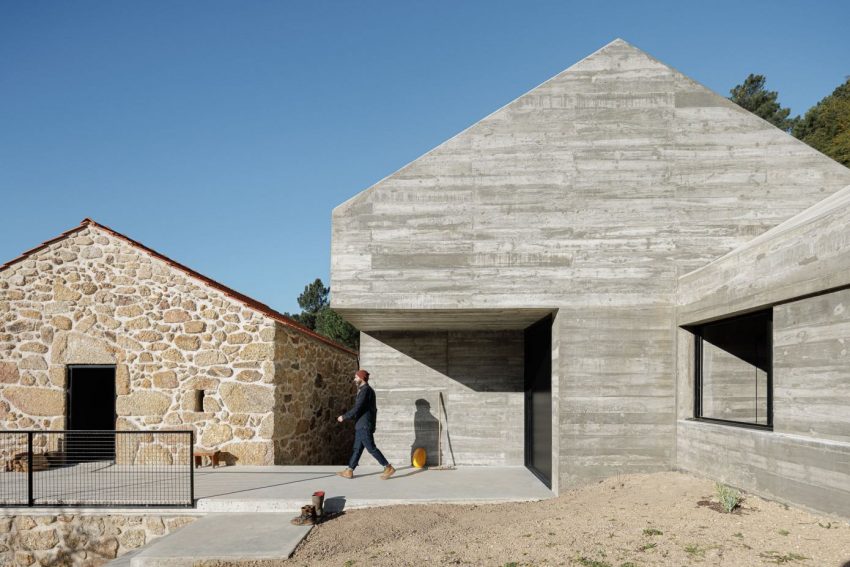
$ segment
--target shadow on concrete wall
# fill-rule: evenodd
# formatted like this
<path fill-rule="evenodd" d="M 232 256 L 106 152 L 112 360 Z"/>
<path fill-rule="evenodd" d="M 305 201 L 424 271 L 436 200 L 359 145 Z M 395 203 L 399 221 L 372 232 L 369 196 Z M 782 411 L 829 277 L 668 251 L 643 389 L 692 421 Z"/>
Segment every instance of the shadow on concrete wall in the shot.
<path fill-rule="evenodd" d="M 439 460 L 439 437 L 438 439 L 439 432 L 438 419 L 431 412 L 431 406 L 430 402 L 424 399 L 418 399 L 415 403 L 416 408 L 414 416 L 414 430 L 415 436 L 410 451 L 410 460 L 412 461 L 414 451 L 418 448 L 425 448 L 427 458 L 426 465 L 433 466 L 437 464 Z"/>
<path fill-rule="evenodd" d="M 394 372 L 406 379 L 396 379 L 394 384 L 381 383 L 381 387 L 402 386 L 445 386 L 446 379 L 475 392 L 524 392 L 524 337 L 522 331 L 384 331 L 369 333 L 369 336 L 400 355 L 391 362 Z M 376 376 L 380 377 L 382 368 L 372 368 Z M 416 363 L 423 365 L 432 372 L 424 371 Z M 400 383 L 408 380 L 413 382 L 409 384 Z"/>

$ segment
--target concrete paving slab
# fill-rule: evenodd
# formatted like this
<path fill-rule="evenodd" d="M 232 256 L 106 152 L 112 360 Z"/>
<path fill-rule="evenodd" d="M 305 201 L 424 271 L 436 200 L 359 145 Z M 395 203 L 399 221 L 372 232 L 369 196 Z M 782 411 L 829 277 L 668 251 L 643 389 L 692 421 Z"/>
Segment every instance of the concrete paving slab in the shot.
<path fill-rule="evenodd" d="M 311 526 L 295 526 L 290 523 L 293 514 L 213 514 L 202 518 L 167 536 L 157 540 L 130 559 L 129 567 L 191 567 L 197 561 L 222 561 L 229 565 L 249 564 L 259 565 L 288 558 L 302 539 L 309 533 Z"/>
<path fill-rule="evenodd" d="M 355 479 L 349 480 L 335 475 L 342 467 L 328 466 L 242 467 L 236 466 L 196 473 L 197 512 L 297 512 L 303 504 L 309 504 L 313 491 L 325 491 L 329 509 L 335 507 L 351 509 L 401 504 L 450 503 L 486 503 L 539 500 L 551 498 L 555 495 L 525 467 L 462 467 L 452 470 L 421 470 L 410 467 L 402 468 L 389 480 L 380 479 L 381 468 L 374 466 L 357 467 Z"/>

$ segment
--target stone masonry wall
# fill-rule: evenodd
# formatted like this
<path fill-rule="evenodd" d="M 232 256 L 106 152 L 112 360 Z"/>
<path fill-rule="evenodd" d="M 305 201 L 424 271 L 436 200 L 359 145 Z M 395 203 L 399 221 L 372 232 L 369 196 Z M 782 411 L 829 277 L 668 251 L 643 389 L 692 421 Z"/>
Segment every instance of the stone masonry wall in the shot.
<path fill-rule="evenodd" d="M 192 522 L 195 518 L 190 516 L 92 515 L 66 514 L 62 515 L 25 515 L 0 517 L 0 565 L 23 567 L 34 565 L 57 567 L 98 567 L 132 550 L 139 548 Z"/>
<path fill-rule="evenodd" d="M 274 433 L 275 453 L 275 464 L 329 465 L 346 463 L 353 441 L 353 428 L 350 423 L 339 424 L 335 418 L 352 406 L 356 392 L 351 379 L 358 368 L 356 356 L 304 336 L 278 323 L 275 338 L 275 381 L 277 404 Z"/>
<path fill-rule="evenodd" d="M 0 272 L 0 429 L 62 429 L 65 425 L 66 366 L 70 364 L 114 364 L 116 368 L 117 429 L 194 429 L 199 447 L 217 447 L 228 453 L 227 458 L 243 464 L 273 464 L 275 321 L 198 282 L 180 271 L 103 230 L 88 226 Z M 194 409 L 196 388 L 206 392 L 202 412 Z"/>

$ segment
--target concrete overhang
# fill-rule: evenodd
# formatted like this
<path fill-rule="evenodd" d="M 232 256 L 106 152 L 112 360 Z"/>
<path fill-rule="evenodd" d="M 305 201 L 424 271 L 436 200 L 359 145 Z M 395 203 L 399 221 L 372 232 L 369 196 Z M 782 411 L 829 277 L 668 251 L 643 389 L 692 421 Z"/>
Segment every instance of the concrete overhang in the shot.
<path fill-rule="evenodd" d="M 543 318 L 556 312 L 557 308 L 520 308 L 420 310 L 335 308 L 334 310 L 359 329 L 365 331 L 421 330 L 426 331 L 467 330 L 523 330 Z"/>
<path fill-rule="evenodd" d="M 677 321 L 679 325 L 699 324 L 850 287 L 850 232 L 846 229 L 850 222 L 850 186 L 846 186 L 827 198 L 710 263 L 678 278 Z"/>

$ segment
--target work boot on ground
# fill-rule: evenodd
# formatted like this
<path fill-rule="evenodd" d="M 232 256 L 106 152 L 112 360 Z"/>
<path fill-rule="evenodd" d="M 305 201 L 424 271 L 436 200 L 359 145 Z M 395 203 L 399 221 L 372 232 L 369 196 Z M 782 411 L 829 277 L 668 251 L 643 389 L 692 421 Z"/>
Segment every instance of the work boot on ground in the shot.
<path fill-rule="evenodd" d="M 316 522 L 316 513 L 314 507 L 310 505 L 306 505 L 301 507 L 301 515 L 297 517 L 292 519 L 291 522 L 294 525 L 314 525 Z"/>
<path fill-rule="evenodd" d="M 342 471 L 335 473 L 339 476 L 348 479 L 352 479 L 353 477 L 353 470 L 349 468 L 347 468 Z"/>
<path fill-rule="evenodd" d="M 381 479 L 385 480 L 390 478 L 396 471 L 392 465 L 387 465 L 384 469 L 383 473 L 381 475 Z"/>

